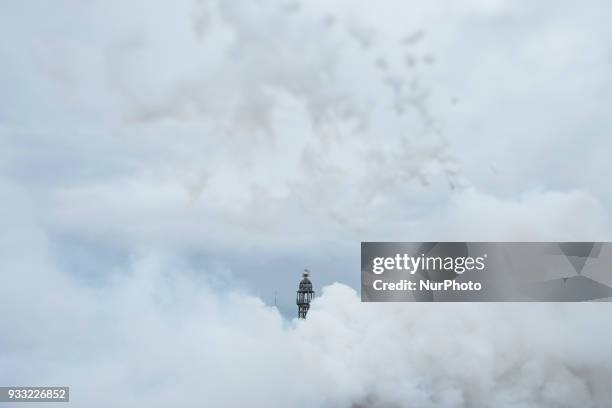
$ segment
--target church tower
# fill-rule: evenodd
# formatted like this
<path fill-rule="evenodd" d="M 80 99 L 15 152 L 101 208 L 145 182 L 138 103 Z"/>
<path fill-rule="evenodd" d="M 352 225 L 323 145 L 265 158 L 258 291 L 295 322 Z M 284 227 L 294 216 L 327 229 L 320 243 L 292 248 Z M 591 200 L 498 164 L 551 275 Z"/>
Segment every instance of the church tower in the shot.
<path fill-rule="evenodd" d="M 314 296 L 314 292 L 312 288 L 312 284 L 308 277 L 310 273 L 308 269 L 305 269 L 303 273 L 303 278 L 299 284 L 299 288 L 297 294 L 296 303 L 298 307 L 298 318 L 305 319 L 310 306 L 310 303 Z"/>

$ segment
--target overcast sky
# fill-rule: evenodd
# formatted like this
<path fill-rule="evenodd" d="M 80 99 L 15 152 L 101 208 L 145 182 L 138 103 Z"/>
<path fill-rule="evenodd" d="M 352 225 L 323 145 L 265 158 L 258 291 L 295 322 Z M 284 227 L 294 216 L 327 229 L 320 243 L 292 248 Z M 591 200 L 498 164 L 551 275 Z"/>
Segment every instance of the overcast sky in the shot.
<path fill-rule="evenodd" d="M 275 292 L 285 320 L 295 315 L 294 295 L 302 268 L 310 268 L 316 291 L 336 281 L 358 290 L 360 241 L 521 240 L 611 240 L 611 225 L 612 35 L 609 2 L 471 0 L 461 1 L 402 1 L 180 0 L 172 1 L 67 0 L 50 2 L 18 0 L 0 4 L 0 268 L 0 307 L 16 311 L 4 323 L 15 332 L 0 341 L 6 352 L 5 367 L 14 371 L 19 351 L 38 340 L 19 320 L 28 314 L 46 322 L 52 310 L 79 309 L 85 322 L 89 313 L 101 313 L 104 319 L 157 302 L 134 293 L 180 280 L 186 293 L 201 290 L 214 298 L 247 296 L 261 308 L 274 303 Z M 262 308 L 277 330 L 288 322 Z M 58 341 L 67 333 L 50 324 L 47 334 Z M 89 327 L 94 345 L 97 332 L 109 329 L 105 324 Z M 32 372 L 18 371 L 21 379 L 31 379 Z M 157 290 L 143 292 L 165 299 Z M 97 306 L 92 299 L 112 299 Z M 237 316 L 250 307 L 236 306 Z"/>

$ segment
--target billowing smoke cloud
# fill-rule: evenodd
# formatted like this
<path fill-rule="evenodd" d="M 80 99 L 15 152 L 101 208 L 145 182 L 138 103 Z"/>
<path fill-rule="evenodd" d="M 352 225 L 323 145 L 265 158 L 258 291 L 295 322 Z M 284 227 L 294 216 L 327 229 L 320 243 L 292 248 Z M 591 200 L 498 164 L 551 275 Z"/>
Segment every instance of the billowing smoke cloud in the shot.
<path fill-rule="evenodd" d="M 69 135 L 57 135 L 58 151 L 78 151 L 79 155 L 67 153 L 72 161 L 78 156 L 89 156 L 107 168 L 102 177 L 93 171 L 87 184 L 80 180 L 57 191 L 63 209 L 85 194 L 121 196 L 125 190 L 171 187 L 184 208 L 218 212 L 248 233 L 273 223 L 281 206 L 286 218 L 301 216 L 304 209 L 321 223 L 332 223 L 355 229 L 364 226 L 357 220 L 381 202 L 381 196 L 405 185 L 427 185 L 441 177 L 447 189 L 462 185 L 458 165 L 429 108 L 430 87 L 421 77 L 432 62 L 423 62 L 427 50 L 417 48 L 420 36 L 404 41 L 411 29 L 399 36 L 377 35 L 378 30 L 356 17 L 325 11 L 325 7 L 279 1 L 182 1 L 167 11 L 163 2 L 91 2 L 74 7 L 62 3 L 56 16 L 52 15 L 41 28 L 23 33 L 25 50 L 17 51 L 23 59 L 33 57 L 29 81 L 48 87 L 61 111 L 49 118 L 43 102 L 29 108 L 49 129 L 71 127 Z M 26 134 L 10 144 L 21 146 L 23 137 L 40 144 L 41 129 L 16 125 L 23 117 L 20 111 L 12 115 L 8 132 Z M 87 24 L 87 28 L 65 23 L 66 13 Z M 420 62 L 414 67 L 403 63 L 409 57 Z M 91 148 L 78 140 L 96 138 Z M 36 98 L 20 88 L 26 100 Z M 25 16 L 32 12 L 13 6 Z M 103 160 L 96 152 L 100 150 L 106 153 Z"/>
<path fill-rule="evenodd" d="M 145 256 L 134 261 L 130 274 L 102 289 L 82 288 L 47 270 L 44 280 L 18 279 L 1 288 L 3 325 L 0 381 L 4 383 L 70 384 L 73 407 L 161 407 L 170 405 L 186 407 L 216 406 L 291 407 L 607 407 L 612 401 L 609 385 L 612 380 L 612 362 L 606 350 L 612 338 L 609 306 L 601 304 L 570 305 L 548 304 L 511 305 L 361 304 L 355 291 L 340 283 L 325 287 L 305 322 L 285 322 L 277 310 L 242 292 L 220 294 L 207 282 L 181 270 L 169 260 Z M 10 295 L 25 287 L 31 297 Z"/>
<path fill-rule="evenodd" d="M 307 321 L 287 320 L 275 309 L 241 289 L 240 281 L 218 270 L 197 270 L 178 257 L 161 251 L 134 253 L 126 270 L 114 271 L 102 285 L 80 281 L 57 265 L 48 236 L 35 219 L 35 206 L 17 187 L 2 185 L 7 207 L 0 217 L 4 230 L 0 244 L 0 268 L 3 272 L 3 283 L 0 287 L 0 321 L 0 384 L 54 384 L 71 386 L 71 405 L 78 407 L 161 407 L 169 405 L 187 407 L 213 406 L 294 407 L 607 407 L 611 402 L 612 361 L 607 349 L 612 338 L 609 304 L 362 304 L 354 290 L 340 283 L 325 287 L 314 302 Z"/>

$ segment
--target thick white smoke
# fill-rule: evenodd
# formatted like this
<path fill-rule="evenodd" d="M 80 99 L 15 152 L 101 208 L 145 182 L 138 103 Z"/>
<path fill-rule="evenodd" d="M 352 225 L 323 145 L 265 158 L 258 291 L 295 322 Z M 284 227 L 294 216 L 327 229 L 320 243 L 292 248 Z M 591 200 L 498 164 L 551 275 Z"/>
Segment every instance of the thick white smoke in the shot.
<path fill-rule="evenodd" d="M 286 320 L 276 309 L 240 289 L 240 282 L 215 270 L 194 270 L 179 257 L 159 251 L 134 254 L 126 270 L 117 271 L 102 285 L 89 285 L 64 272 L 54 260 L 51 243 L 35 217 L 35 206 L 19 189 L 6 184 L 1 187 L 7 210 L 0 217 L 4 230 L 0 243 L 0 270 L 4 271 L 0 294 L 0 351 L 0 384 L 52 384 L 72 386 L 71 405 L 78 407 L 250 406 L 259 407 L 608 407 L 611 403 L 612 359 L 607 349 L 612 339 L 612 311 L 607 303 L 574 304 L 362 304 L 354 290 L 340 283 L 325 287 L 313 303 L 307 321 Z"/>
<path fill-rule="evenodd" d="M 59 206 L 54 218 L 81 223 L 78 217 L 101 219 L 109 207 L 120 216 L 119 232 L 135 217 L 117 197 L 138 189 L 153 213 L 171 211 L 174 219 L 190 214 L 207 223 L 208 232 L 231 226 L 235 234 L 265 233 L 290 228 L 293 234 L 304 235 L 305 226 L 314 224 L 357 230 L 367 226 L 372 212 L 400 204 L 393 190 L 423 187 L 437 180 L 446 191 L 461 185 L 458 165 L 428 108 L 430 89 L 421 76 L 432 66 L 411 27 L 400 35 L 379 37 L 376 29 L 346 14 L 325 12 L 325 7 L 275 0 L 257 1 L 210 1 L 180 0 L 169 9 L 164 2 L 92 2 L 77 5 L 67 2 L 33 31 L 15 27 L 25 47 L 16 51 L 30 68 L 29 79 L 54 97 L 55 116 L 41 99 L 24 114 L 19 109 L 8 129 L 12 135 L 18 128 L 39 147 L 45 134 L 56 128 L 71 130 L 54 136 L 59 152 L 75 151 L 94 162 L 92 174 L 85 172 L 71 177 L 93 176 L 93 180 L 65 185 L 55 191 Z M 49 131 L 30 125 L 28 115 L 34 115 Z M 221 214 L 223 227 L 201 214 Z M 91 195 L 98 197 L 96 206 L 82 205 Z M 20 13 L 35 19 L 26 7 L 14 6 Z M 36 100 L 36 96 L 19 89 L 25 99 Z M 404 63 L 407 57 L 415 60 L 413 65 Z M 266 237 L 277 243 L 274 232 Z M 132 207 L 142 213 L 141 203 Z M 401 39 L 412 34 L 410 42 Z M 73 23 L 64 23 L 72 15 Z"/>
<path fill-rule="evenodd" d="M 220 293 L 166 260 L 146 256 L 136 261 L 128 276 L 101 290 L 78 287 L 50 271 L 32 287 L 26 278 L 2 288 L 2 352 L 0 380 L 4 383 L 70 384 L 74 407 L 161 407 L 165 406 L 198 407 L 208 406 L 303 407 L 607 407 L 612 401 L 609 385 L 612 380 L 612 363 L 607 348 L 612 338 L 609 305 L 597 304 L 572 305 L 546 304 L 511 305 L 481 304 L 361 304 L 354 290 L 342 284 L 329 285 L 315 301 L 306 321 L 285 322 L 277 310 L 242 292 Z M 37 300 L 8 294 L 21 288 L 26 288 Z"/>

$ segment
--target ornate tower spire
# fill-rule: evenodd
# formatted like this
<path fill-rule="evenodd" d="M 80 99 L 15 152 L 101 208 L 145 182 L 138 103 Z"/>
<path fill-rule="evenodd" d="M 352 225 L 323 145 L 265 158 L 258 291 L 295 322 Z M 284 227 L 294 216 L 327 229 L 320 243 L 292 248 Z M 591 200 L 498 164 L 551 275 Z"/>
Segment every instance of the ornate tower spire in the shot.
<path fill-rule="evenodd" d="M 310 273 L 309 269 L 305 269 L 303 273 L 303 278 L 299 284 L 299 288 L 297 294 L 296 303 L 298 307 L 298 318 L 305 319 L 310 306 L 310 303 L 315 293 L 312 288 L 312 284 L 308 277 Z"/>

